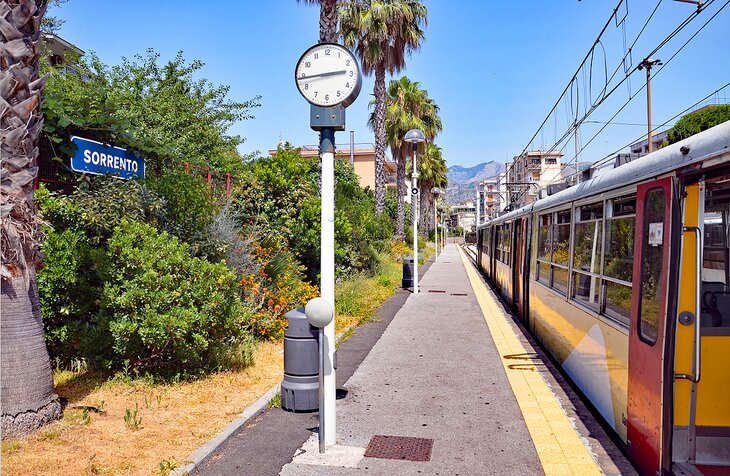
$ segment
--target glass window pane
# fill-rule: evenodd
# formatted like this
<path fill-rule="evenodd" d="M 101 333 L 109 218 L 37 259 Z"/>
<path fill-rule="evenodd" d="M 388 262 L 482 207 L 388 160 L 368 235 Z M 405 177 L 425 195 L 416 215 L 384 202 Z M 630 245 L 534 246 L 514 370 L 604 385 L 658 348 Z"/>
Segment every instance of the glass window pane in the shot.
<path fill-rule="evenodd" d="M 635 214 L 635 209 L 636 203 L 635 196 L 630 196 L 622 197 L 611 200 L 611 204 L 612 216 L 617 217 Z"/>
<path fill-rule="evenodd" d="M 606 306 L 604 311 L 606 315 L 622 322 L 628 324 L 630 319 L 630 315 L 632 295 L 632 291 L 630 286 L 623 285 L 608 281 L 604 281 L 606 297 Z"/>
<path fill-rule="evenodd" d="M 603 273 L 604 275 L 629 282 L 632 280 L 634 253 L 633 249 L 634 243 L 634 239 L 635 217 L 627 217 L 625 218 L 616 218 L 606 220 L 606 237 L 604 253 L 604 266 Z"/>
<path fill-rule="evenodd" d="M 555 266 L 553 266 L 553 283 L 551 287 L 564 294 L 567 294 L 568 274 L 568 270 L 566 269 Z"/>
<path fill-rule="evenodd" d="M 550 267 L 549 263 L 542 262 L 538 261 L 537 271 L 538 273 L 538 281 L 546 285 L 549 285 L 550 273 Z"/>
<path fill-rule="evenodd" d="M 575 225 L 574 248 L 574 261 L 573 265 L 575 269 L 596 273 L 599 273 L 600 254 L 601 222 L 588 222 L 586 223 L 578 223 Z"/>
<path fill-rule="evenodd" d="M 553 253 L 552 262 L 568 266 L 569 257 L 570 223 L 567 224 L 553 225 L 554 252 Z"/>
<path fill-rule="evenodd" d="M 599 219 L 603 217 L 603 202 L 595 204 L 584 205 L 579 208 L 579 217 L 580 221 L 586 221 L 590 220 Z"/>
<path fill-rule="evenodd" d="M 656 342 L 658 332 L 660 312 L 661 287 L 663 268 L 664 233 L 665 193 L 663 189 L 657 188 L 648 192 L 645 201 L 645 230 L 643 240 L 640 318 L 639 336 L 646 342 L 652 344 Z"/>
<path fill-rule="evenodd" d="M 591 307 L 598 312 L 599 306 L 600 279 L 596 277 L 591 276 L 581 273 L 573 273 L 573 297 L 577 300 Z"/>
<path fill-rule="evenodd" d="M 549 234 L 550 232 L 550 215 L 541 215 L 538 221 L 538 238 L 537 255 L 539 259 L 549 260 L 551 251 Z"/>

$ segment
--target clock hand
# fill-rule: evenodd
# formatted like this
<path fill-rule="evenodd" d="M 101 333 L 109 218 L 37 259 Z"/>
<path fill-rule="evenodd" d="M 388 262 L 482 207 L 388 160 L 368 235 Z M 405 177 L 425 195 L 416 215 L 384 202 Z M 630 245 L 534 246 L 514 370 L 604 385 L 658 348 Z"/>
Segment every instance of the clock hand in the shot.
<path fill-rule="evenodd" d="M 324 73 L 316 74 L 308 76 L 301 76 L 296 79 L 301 80 L 305 80 L 315 78 L 332 76 L 336 75 L 345 74 L 347 70 L 341 70 L 337 71 L 327 72 Z"/>

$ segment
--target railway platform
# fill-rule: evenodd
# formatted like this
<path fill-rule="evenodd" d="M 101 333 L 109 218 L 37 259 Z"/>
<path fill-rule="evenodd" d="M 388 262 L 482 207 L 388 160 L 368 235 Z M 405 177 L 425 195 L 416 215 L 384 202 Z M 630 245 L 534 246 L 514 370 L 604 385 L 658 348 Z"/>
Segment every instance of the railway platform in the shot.
<path fill-rule="evenodd" d="M 292 414 L 273 408 L 228 441 L 207 464 L 197 469 L 195 474 L 225 474 L 338 475 L 342 474 L 425 475 L 636 474 L 633 468 L 550 361 L 517 324 L 482 279 L 466 254 L 456 244 L 450 244 L 422 277 L 419 295 L 401 294 L 391 316 L 358 329 L 338 350 L 338 385 L 344 398 L 337 400 L 337 444 L 319 455 L 316 430 L 317 414 Z"/>

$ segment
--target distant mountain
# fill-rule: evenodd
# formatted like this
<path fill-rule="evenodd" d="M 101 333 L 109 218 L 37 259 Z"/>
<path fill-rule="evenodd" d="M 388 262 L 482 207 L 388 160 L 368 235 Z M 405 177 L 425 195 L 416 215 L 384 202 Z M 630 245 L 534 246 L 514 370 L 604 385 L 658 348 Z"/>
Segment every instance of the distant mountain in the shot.
<path fill-rule="evenodd" d="M 449 204 L 454 204 L 461 203 L 467 200 L 474 199 L 476 185 L 483 180 L 494 177 L 505 169 L 504 164 L 493 161 L 487 161 L 471 167 L 464 167 L 456 164 L 448 169 L 447 176 L 449 183 L 446 192 L 446 198 Z"/>

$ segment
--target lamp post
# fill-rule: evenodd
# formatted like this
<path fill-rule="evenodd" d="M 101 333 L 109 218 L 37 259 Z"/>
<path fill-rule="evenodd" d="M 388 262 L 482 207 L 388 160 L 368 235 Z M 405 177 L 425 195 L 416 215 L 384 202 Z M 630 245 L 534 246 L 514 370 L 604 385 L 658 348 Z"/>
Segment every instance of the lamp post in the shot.
<path fill-rule="evenodd" d="M 438 197 L 438 195 L 442 193 L 441 189 L 437 187 L 432 187 L 431 192 L 434 196 L 434 229 L 435 251 L 435 261 L 439 260 L 438 259 L 438 237 L 439 229 L 438 231 L 437 210 L 437 205 L 436 201 Z"/>
<path fill-rule="evenodd" d="M 418 204 L 419 197 L 417 183 L 418 174 L 417 170 L 417 155 L 418 143 L 425 142 L 425 135 L 420 129 L 411 129 L 406 134 L 404 138 L 406 142 L 412 143 L 413 150 L 412 171 L 412 191 L 413 239 L 414 271 L 413 269 L 413 293 L 418 295 Z"/>
<path fill-rule="evenodd" d="M 638 70 L 646 69 L 647 83 L 646 89 L 647 91 L 647 102 L 648 140 L 648 153 L 653 152 L 652 133 L 652 125 L 651 102 L 651 90 L 650 81 L 651 77 L 650 73 L 653 66 L 663 65 L 662 61 L 658 59 L 645 58 L 637 67 Z"/>

